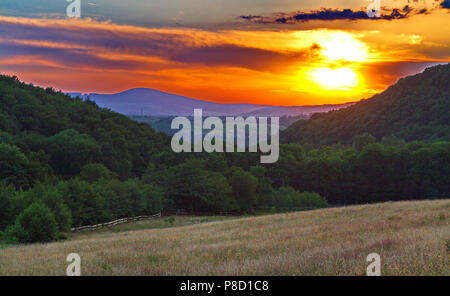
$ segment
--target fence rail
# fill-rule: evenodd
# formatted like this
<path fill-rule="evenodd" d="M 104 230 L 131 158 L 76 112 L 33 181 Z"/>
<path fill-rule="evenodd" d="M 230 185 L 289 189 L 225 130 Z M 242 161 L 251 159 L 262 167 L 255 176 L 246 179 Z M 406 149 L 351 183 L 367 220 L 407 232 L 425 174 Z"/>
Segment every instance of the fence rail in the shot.
<path fill-rule="evenodd" d="M 137 221 L 147 219 L 157 218 L 163 216 L 163 212 L 162 211 L 154 215 L 144 216 L 140 216 L 125 218 L 118 219 L 110 222 L 102 223 L 95 225 L 83 226 L 70 229 L 72 232 L 77 231 L 77 232 L 86 231 L 91 231 L 100 229 L 104 227 L 114 226 L 120 224 L 133 221 Z M 214 216 L 212 215 L 221 216 L 235 216 L 241 213 L 234 211 L 225 212 L 227 211 L 215 212 L 200 212 L 190 211 L 186 209 L 164 209 L 164 216 L 176 215 L 177 216 Z M 284 208 L 283 207 L 276 209 L 280 212 L 284 212 L 301 211 L 317 209 L 316 207 L 289 208 Z M 341 207 L 347 205 L 332 205 L 331 207 Z M 271 208 L 264 208 L 261 210 L 271 210 Z"/>
<path fill-rule="evenodd" d="M 74 228 L 70 228 L 72 232 L 77 231 L 77 232 L 86 231 L 91 231 L 100 229 L 104 227 L 108 227 L 132 221 L 137 221 L 141 220 L 150 219 L 161 217 L 161 212 L 158 213 L 153 215 L 145 216 L 140 216 L 125 218 L 123 218 L 108 222 L 94 225 L 84 226 Z"/>

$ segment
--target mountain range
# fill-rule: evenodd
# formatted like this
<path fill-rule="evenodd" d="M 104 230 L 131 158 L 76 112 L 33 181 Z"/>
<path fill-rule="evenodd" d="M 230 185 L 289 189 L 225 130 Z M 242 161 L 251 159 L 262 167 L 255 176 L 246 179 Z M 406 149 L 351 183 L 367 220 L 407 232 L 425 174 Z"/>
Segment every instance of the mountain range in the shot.
<path fill-rule="evenodd" d="M 100 106 L 125 115 L 162 116 L 193 116 L 193 109 L 202 109 L 205 116 L 287 116 L 310 115 L 314 113 L 340 109 L 355 103 L 351 103 L 330 105 L 304 106 L 294 106 L 290 107 L 262 105 L 240 103 L 238 104 L 228 104 L 209 102 L 178 95 L 167 93 L 153 89 L 145 88 L 135 88 L 114 94 L 105 94 L 91 93 L 87 94 L 79 93 L 66 93 L 72 97 L 78 97 L 94 101 Z"/>

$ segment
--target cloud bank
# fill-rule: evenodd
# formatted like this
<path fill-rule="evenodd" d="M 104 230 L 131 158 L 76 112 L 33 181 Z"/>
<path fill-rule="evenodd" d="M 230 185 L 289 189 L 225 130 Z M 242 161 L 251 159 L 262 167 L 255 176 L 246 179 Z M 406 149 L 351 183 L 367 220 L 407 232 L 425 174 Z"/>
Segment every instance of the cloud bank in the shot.
<path fill-rule="evenodd" d="M 366 10 L 339 9 L 325 8 L 305 12 L 283 13 L 267 17 L 256 15 L 244 15 L 240 16 L 241 19 L 257 23 L 268 24 L 274 23 L 285 24 L 291 24 L 299 22 L 306 22 L 316 20 L 326 21 L 343 20 L 355 21 L 356 20 L 395 20 L 404 19 L 414 15 L 425 14 L 429 12 L 426 8 L 414 8 L 407 5 L 400 9 L 398 8 L 388 9 L 383 7 L 381 17 L 371 18 L 367 15 Z M 443 2 L 450 2 L 450 0 L 447 0 Z"/>
<path fill-rule="evenodd" d="M 69 67 L 83 67 L 109 69 L 125 69 L 129 70 L 182 67 L 192 63 L 210 67 L 222 66 L 237 67 L 261 71 L 270 70 L 300 60 L 314 56 L 314 48 L 299 49 L 295 52 L 284 52 L 254 47 L 250 44 L 232 44 L 222 38 L 218 34 L 195 30 L 159 29 L 150 29 L 128 26 L 120 26 L 108 23 L 101 23 L 90 21 L 41 20 L 6 17 L 0 17 L 0 26 L 3 32 L 0 38 L 0 60 L 20 56 L 34 56 L 37 61 L 44 60 L 54 65 Z"/>

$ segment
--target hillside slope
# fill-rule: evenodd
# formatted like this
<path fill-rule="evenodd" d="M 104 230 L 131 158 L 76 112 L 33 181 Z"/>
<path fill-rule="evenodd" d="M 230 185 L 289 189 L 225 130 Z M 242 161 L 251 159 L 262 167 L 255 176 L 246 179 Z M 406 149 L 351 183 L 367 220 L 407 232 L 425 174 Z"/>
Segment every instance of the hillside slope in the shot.
<path fill-rule="evenodd" d="M 323 114 L 314 114 L 310 120 L 296 122 L 281 134 L 281 141 L 285 143 L 294 142 L 305 144 L 320 145 L 327 145 L 340 142 L 346 144 L 351 143 L 354 136 L 364 133 L 370 133 L 379 140 L 384 136 L 393 135 L 408 141 L 417 140 L 450 140 L 450 64 L 428 68 L 423 73 L 401 79 L 382 93 L 376 95 L 371 98 L 357 103 L 347 108 Z"/>
<path fill-rule="evenodd" d="M 139 230 L 114 234 L 109 233 L 66 242 L 9 247 L 0 251 L 0 275 L 64 275 L 67 267 L 66 258 L 69 253 L 75 252 L 81 255 L 83 275 L 365 275 L 367 266 L 366 258 L 368 254 L 375 252 L 381 255 L 381 275 L 449 275 L 448 264 L 448 249 L 450 242 L 450 230 L 447 217 L 450 204 L 448 200 L 387 203 L 255 217 L 166 229 Z"/>
<path fill-rule="evenodd" d="M 124 179 L 141 174 L 148 167 L 151 156 L 167 147 L 168 139 L 165 135 L 157 133 L 148 125 L 138 123 L 125 116 L 97 106 L 94 102 L 75 99 L 49 88 L 45 89 L 20 82 L 17 77 L 12 77 L 0 75 L 0 142 L 19 147 L 26 157 L 35 160 L 35 165 L 49 169 L 48 174 L 54 174 L 58 176 L 69 177 L 77 175 L 83 165 L 90 163 L 101 163 Z M 45 179 L 43 175 L 44 168 L 30 176 L 26 176 L 27 180 L 16 185 L 25 186 L 37 179 Z M 36 173 L 42 176 L 37 178 Z"/>

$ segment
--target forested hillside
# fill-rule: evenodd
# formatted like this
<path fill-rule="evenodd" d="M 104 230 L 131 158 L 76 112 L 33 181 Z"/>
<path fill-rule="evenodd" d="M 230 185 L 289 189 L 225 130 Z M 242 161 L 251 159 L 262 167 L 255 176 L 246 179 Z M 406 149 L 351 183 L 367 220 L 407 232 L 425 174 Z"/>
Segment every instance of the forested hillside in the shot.
<path fill-rule="evenodd" d="M 382 93 L 347 108 L 326 113 L 314 114 L 310 120 L 296 122 L 282 133 L 281 140 L 286 143 L 294 142 L 303 144 L 322 145 L 327 145 L 336 143 L 351 144 L 354 137 L 364 133 L 369 133 L 379 140 L 386 136 L 394 135 L 407 141 L 420 140 L 432 141 L 443 140 L 450 140 L 450 64 L 440 65 L 426 69 L 423 73 L 401 79 Z"/>
<path fill-rule="evenodd" d="M 148 124 L 140 124 L 120 114 L 99 108 L 95 103 L 78 99 L 72 99 L 60 92 L 56 92 L 50 88 L 44 89 L 22 83 L 15 77 L 0 76 L 0 126 L 2 143 L 12 144 L 20 148 L 29 158 L 31 165 L 40 163 L 40 172 L 17 177 L 16 186 L 27 186 L 33 183 L 36 179 L 43 181 L 55 174 L 64 177 L 70 177 L 78 175 L 85 164 L 92 163 L 101 163 L 114 172 L 122 179 L 141 175 L 148 165 L 151 157 L 155 153 L 164 149 L 167 139 L 163 134 L 157 134 Z"/>

